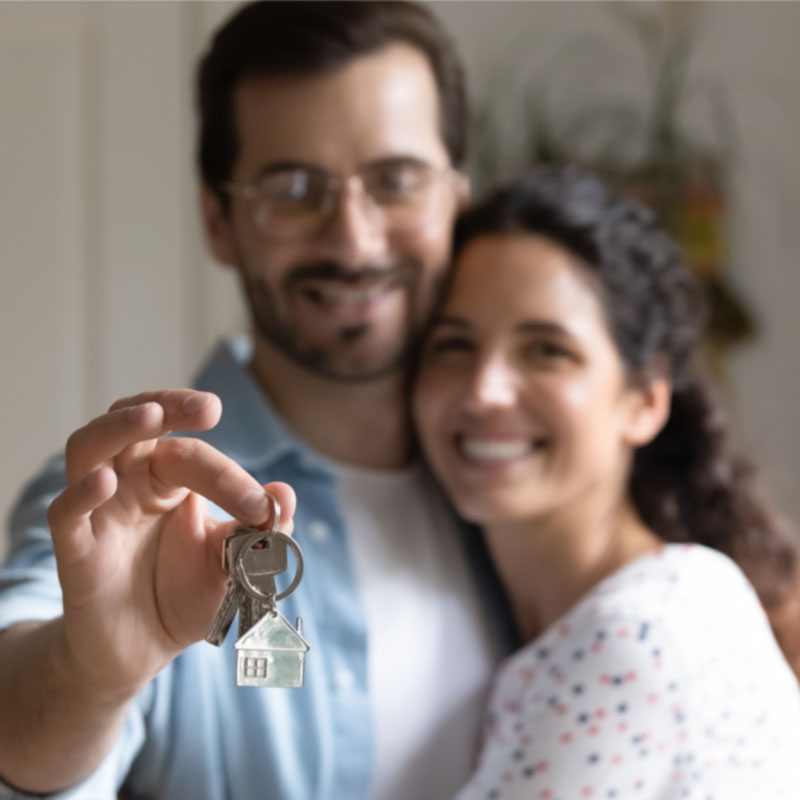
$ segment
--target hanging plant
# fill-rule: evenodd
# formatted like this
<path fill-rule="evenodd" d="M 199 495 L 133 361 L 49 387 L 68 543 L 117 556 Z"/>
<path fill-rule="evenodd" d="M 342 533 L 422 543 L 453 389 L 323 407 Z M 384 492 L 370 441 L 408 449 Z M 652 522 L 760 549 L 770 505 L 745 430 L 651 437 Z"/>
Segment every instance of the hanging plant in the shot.
<path fill-rule="evenodd" d="M 756 327 L 753 315 L 726 275 L 727 249 L 727 172 L 735 156 L 734 125 L 722 86 L 690 81 L 689 70 L 697 32 L 698 4 L 666 1 L 657 4 L 614 3 L 607 6 L 627 28 L 640 49 L 634 74 L 630 62 L 620 63 L 621 53 L 599 47 L 595 39 L 581 38 L 533 69 L 522 69 L 515 63 L 512 80 L 507 69 L 497 73 L 473 119 L 473 172 L 479 188 L 534 165 L 575 163 L 588 167 L 649 205 L 682 245 L 688 262 L 705 288 L 710 314 L 706 335 L 713 360 L 719 365 L 726 350 L 754 335 Z M 645 98 L 622 97 L 620 76 L 644 75 Z M 703 138 L 688 124 L 688 107 L 703 110 L 708 130 Z M 592 86 L 591 100 L 578 98 L 580 85 Z M 607 68 L 605 83 L 602 66 Z"/>

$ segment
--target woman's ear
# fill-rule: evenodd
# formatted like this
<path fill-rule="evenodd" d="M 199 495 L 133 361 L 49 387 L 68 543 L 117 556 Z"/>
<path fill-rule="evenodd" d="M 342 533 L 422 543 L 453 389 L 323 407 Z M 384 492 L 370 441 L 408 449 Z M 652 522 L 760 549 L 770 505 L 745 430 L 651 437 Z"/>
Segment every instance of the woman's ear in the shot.
<path fill-rule="evenodd" d="M 658 435 L 668 420 L 671 406 L 672 384 L 668 378 L 661 376 L 645 378 L 627 390 L 630 394 L 630 406 L 628 410 L 628 418 L 624 433 L 626 441 L 634 448 L 646 445 Z"/>
<path fill-rule="evenodd" d="M 229 216 L 222 207 L 218 197 L 204 182 L 200 187 L 200 194 L 199 198 L 204 231 L 208 247 L 216 259 L 225 266 L 235 267 L 237 265 Z"/>

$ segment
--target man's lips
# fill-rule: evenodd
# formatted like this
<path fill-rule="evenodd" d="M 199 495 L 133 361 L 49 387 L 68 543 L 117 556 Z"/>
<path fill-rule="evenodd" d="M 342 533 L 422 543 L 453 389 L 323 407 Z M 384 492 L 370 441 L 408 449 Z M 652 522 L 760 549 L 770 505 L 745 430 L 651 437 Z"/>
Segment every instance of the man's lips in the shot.
<path fill-rule="evenodd" d="M 328 307 L 337 306 L 353 307 L 371 304 L 399 286 L 396 280 L 383 279 L 377 281 L 373 280 L 354 283 L 345 283 L 338 281 L 305 281 L 297 287 L 311 300 Z"/>

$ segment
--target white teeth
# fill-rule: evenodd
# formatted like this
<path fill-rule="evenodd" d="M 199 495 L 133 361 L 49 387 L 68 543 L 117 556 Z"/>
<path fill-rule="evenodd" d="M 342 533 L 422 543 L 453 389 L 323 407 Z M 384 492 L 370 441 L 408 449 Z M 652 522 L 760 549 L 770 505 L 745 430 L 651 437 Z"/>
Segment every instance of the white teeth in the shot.
<path fill-rule="evenodd" d="M 365 288 L 347 288 L 328 285 L 320 285 L 317 289 L 320 296 L 325 302 L 338 304 L 351 305 L 363 304 L 371 302 L 381 295 L 386 291 L 386 287 L 382 285 Z"/>
<path fill-rule="evenodd" d="M 478 461 L 496 461 L 520 458 L 529 454 L 533 448 L 530 440 L 519 440 L 513 441 L 505 440 L 463 439 L 461 443 L 461 449 L 468 458 Z"/>

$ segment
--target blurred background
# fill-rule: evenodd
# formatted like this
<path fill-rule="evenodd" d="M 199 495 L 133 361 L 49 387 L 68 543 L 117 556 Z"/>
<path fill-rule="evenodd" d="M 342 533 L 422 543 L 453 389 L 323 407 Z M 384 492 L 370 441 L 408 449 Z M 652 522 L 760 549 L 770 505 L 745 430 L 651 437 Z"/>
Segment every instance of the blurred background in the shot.
<path fill-rule="evenodd" d="M 0 510 L 4 517 L 21 487 L 74 429 L 122 396 L 146 389 L 185 385 L 216 337 L 245 329 L 245 320 L 234 277 L 206 257 L 198 221 L 194 172 L 193 69 L 210 31 L 236 6 L 226 2 L 0 2 L 0 368 Z M 459 2 L 428 2 L 451 32 L 466 63 L 474 108 L 471 169 L 477 189 L 539 161 L 580 160 L 655 204 L 686 247 L 692 264 L 706 287 L 712 310 L 708 350 L 747 448 L 760 458 L 782 506 L 800 522 L 800 358 L 800 155 L 800 4 L 771 2 Z"/>

